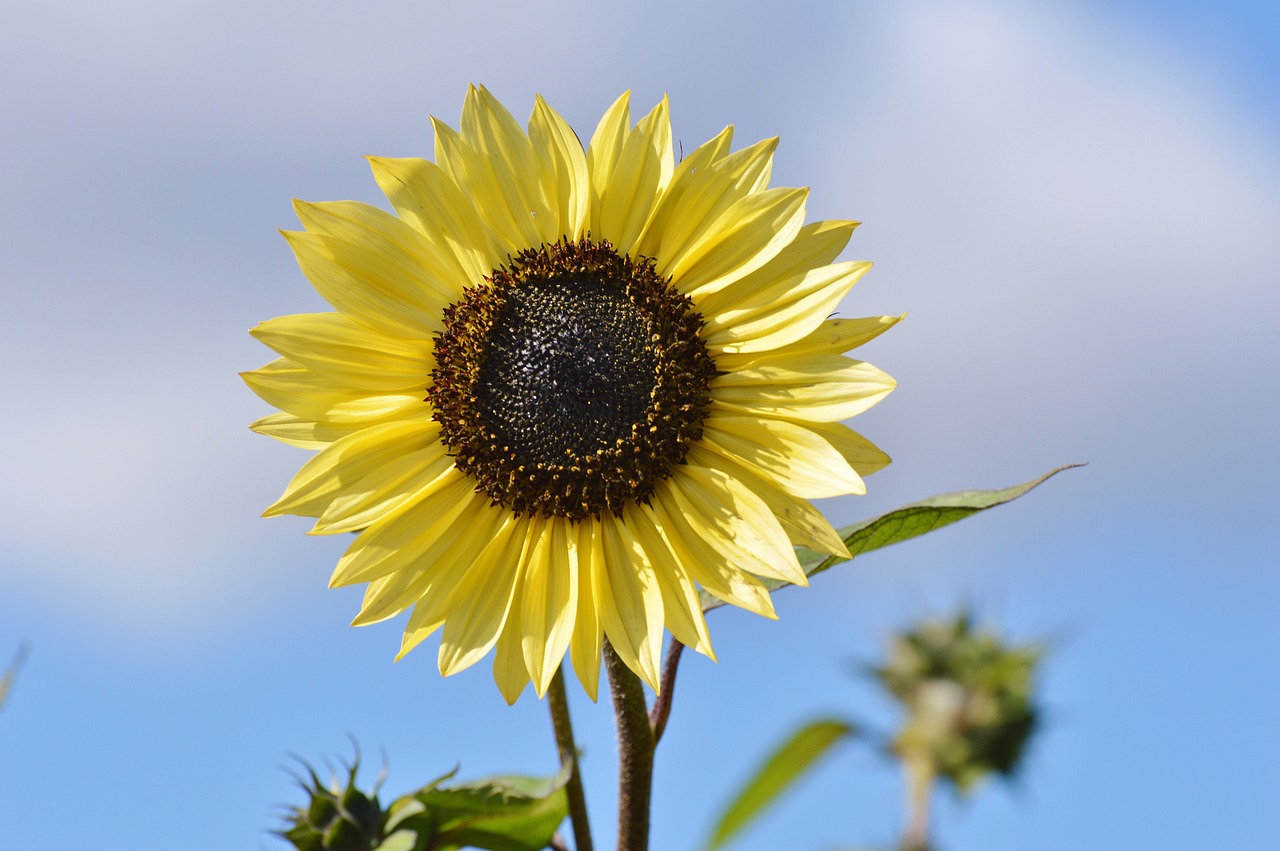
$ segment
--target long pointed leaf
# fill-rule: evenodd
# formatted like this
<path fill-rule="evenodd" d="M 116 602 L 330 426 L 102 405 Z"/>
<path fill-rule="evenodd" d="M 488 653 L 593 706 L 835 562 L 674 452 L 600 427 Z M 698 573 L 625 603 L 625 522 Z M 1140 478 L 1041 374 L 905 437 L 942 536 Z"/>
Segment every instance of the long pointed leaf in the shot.
<path fill-rule="evenodd" d="M 838 531 L 853 557 L 928 533 L 983 511 L 1019 498 L 1060 472 L 1085 465 L 1073 464 L 1057 468 L 1033 480 L 1008 488 L 992 490 L 971 490 L 942 494 L 903 506 L 878 517 L 843 528 Z M 796 551 L 806 575 L 812 576 L 851 559 L 819 554 L 801 547 Z M 700 597 L 705 612 L 720 607 L 723 602 L 702 591 Z M 761 580 L 771 592 L 792 583 L 775 580 Z"/>
<path fill-rule="evenodd" d="M 706 847 L 710 851 L 721 847 L 757 817 L 838 742 L 855 734 L 853 726 L 841 720 L 825 719 L 809 723 L 797 731 L 773 752 L 754 777 L 746 785 L 722 815 Z"/>

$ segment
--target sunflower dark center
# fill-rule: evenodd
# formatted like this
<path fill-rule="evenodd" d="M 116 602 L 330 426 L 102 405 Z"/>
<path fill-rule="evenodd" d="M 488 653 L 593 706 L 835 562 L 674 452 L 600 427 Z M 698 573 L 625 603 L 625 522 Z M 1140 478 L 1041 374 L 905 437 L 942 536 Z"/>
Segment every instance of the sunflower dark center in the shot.
<path fill-rule="evenodd" d="M 476 383 L 477 409 L 482 424 L 513 450 L 517 460 L 526 465 L 560 464 L 605 450 L 630 437 L 633 426 L 642 421 L 655 384 L 657 360 L 653 351 L 648 320 L 623 292 L 592 274 L 529 280 L 509 294 L 491 329 L 488 349 Z"/>
<path fill-rule="evenodd" d="M 647 500 L 656 484 L 684 459 L 690 444 L 700 439 L 715 367 L 700 337 L 702 321 L 689 300 L 656 273 L 650 259 L 635 261 L 614 251 L 608 243 L 581 240 L 524 251 L 445 311 L 445 326 L 435 343 L 436 368 L 427 398 L 458 467 L 476 480 L 478 489 L 513 511 L 578 518 L 621 509 L 627 500 Z"/>

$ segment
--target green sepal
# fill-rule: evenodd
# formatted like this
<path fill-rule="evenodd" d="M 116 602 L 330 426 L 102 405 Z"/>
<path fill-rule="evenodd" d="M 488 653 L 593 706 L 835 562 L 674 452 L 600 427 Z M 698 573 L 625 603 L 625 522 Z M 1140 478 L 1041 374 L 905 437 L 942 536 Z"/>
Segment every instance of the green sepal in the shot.
<path fill-rule="evenodd" d="M 568 814 L 567 795 L 564 788 L 569 776 L 567 768 L 550 778 L 505 776 L 445 787 L 440 784 L 448 775 L 411 794 L 402 797 L 392 804 L 386 830 L 390 836 L 377 851 L 452 851 L 466 847 L 497 851 L 540 851 L 547 846 Z"/>

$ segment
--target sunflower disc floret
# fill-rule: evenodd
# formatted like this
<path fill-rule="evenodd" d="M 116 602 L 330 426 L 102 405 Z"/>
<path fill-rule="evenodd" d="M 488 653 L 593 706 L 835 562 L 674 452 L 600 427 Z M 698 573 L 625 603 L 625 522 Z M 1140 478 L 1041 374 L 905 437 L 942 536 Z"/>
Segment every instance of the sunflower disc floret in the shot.
<path fill-rule="evenodd" d="M 435 120 L 435 160 L 369 158 L 394 213 L 356 202 L 294 203 L 305 230 L 285 233 L 303 272 L 334 312 L 280 317 L 252 330 L 281 357 L 243 377 L 278 412 L 253 423 L 254 430 L 316 452 L 266 513 L 315 517 L 314 534 L 357 533 L 329 580 L 332 586 L 366 584 L 357 626 L 409 613 L 399 655 L 439 632 L 439 668 L 449 676 L 494 652 L 494 677 L 512 703 L 530 682 L 543 695 L 567 653 L 587 693 L 596 697 L 604 641 L 654 689 L 664 632 L 714 659 L 698 593 L 774 618 L 765 579 L 807 584 L 793 547 L 847 556 L 842 539 L 808 500 L 865 491 L 862 477 L 887 465 L 888 456 L 840 422 L 873 406 L 895 386 L 891 377 L 843 354 L 896 324 L 898 317 L 828 318 L 871 264 L 837 260 L 857 224 L 850 221 L 803 222 L 808 190 L 769 187 L 775 139 L 731 152 L 731 127 L 676 162 L 666 99 L 633 125 L 626 93 L 608 109 L 585 149 L 563 119 L 539 97 L 525 130 L 483 87 L 468 91 L 459 131 Z"/>

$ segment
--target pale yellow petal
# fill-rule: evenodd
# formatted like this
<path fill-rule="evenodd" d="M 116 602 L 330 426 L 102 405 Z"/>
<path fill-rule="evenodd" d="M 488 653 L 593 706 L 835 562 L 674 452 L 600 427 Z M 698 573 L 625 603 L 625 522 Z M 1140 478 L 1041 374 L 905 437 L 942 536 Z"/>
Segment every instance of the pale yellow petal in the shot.
<path fill-rule="evenodd" d="M 746 318 L 772 310 L 779 301 L 784 300 L 809 272 L 832 263 L 848 243 L 858 223 L 851 221 L 819 221 L 804 226 L 792 241 L 767 264 L 727 286 L 712 292 L 702 291 L 697 298 L 698 309 L 709 319 L 731 310 L 736 318 Z"/>
<path fill-rule="evenodd" d="M 827 440 L 802 426 L 790 422 L 769 418 L 714 415 L 704 421 L 703 443 L 711 450 L 745 464 L 775 481 L 788 493 L 805 498 L 818 498 L 865 493 L 865 486 L 860 477 Z"/>
<path fill-rule="evenodd" d="M 630 502 L 624 511 L 624 522 L 653 565 L 654 575 L 661 594 L 666 626 L 676 640 L 715 661 L 714 652 L 694 583 L 685 569 L 675 557 L 671 547 L 662 536 L 651 508 Z"/>
<path fill-rule="evenodd" d="M 337 255 L 356 275 L 390 281 L 399 280 L 416 301 L 431 305 L 445 305 L 461 297 L 463 287 L 470 282 L 461 277 L 456 258 L 449 251 L 442 251 L 419 231 L 397 217 L 371 205 L 353 201 L 311 203 L 295 200 L 294 209 L 307 231 L 332 237 L 335 243 L 350 246 Z"/>
<path fill-rule="evenodd" d="M 701 292 L 712 292 L 762 267 L 795 238 L 803 224 L 808 189 L 778 188 L 747 196 L 729 209 L 715 225 L 709 228 L 707 237 L 690 247 L 671 271 L 674 286 L 697 299 Z"/>
<path fill-rule="evenodd" d="M 435 135 L 436 162 L 454 183 L 481 220 L 488 235 L 488 239 L 499 257 L 505 258 L 537 244 L 533 210 L 518 214 L 509 206 L 498 177 L 494 173 L 495 164 L 463 140 L 462 136 L 447 125 L 432 117 L 431 121 Z M 504 163 L 496 163 L 497 168 L 507 168 Z"/>
<path fill-rule="evenodd" d="M 470 284 L 477 284 L 505 258 L 495 247 L 487 229 L 469 201 L 447 173 L 433 162 L 419 158 L 395 158 L 367 157 L 376 181 L 401 218 L 418 230 L 442 252 L 450 252 L 456 264 L 458 278 Z"/>
<path fill-rule="evenodd" d="M 407 339 L 428 340 L 442 328 L 441 315 L 445 302 L 427 295 L 413 285 L 413 275 L 400 277 L 392 263 L 370 251 L 322 234 L 282 231 L 294 253 L 301 270 L 322 297 L 337 310 L 357 322 L 385 335 Z"/>
<path fill-rule="evenodd" d="M 544 187 L 542 165 L 529 139 L 509 111 L 484 87 L 470 86 L 463 108 L 461 127 L 462 141 L 475 153 L 467 160 L 467 173 L 473 190 L 483 184 L 488 204 L 479 205 L 483 214 L 492 215 L 491 222 L 505 230 L 513 241 L 527 248 L 554 241 L 561 236 L 555 205 L 548 205 Z M 493 203 L 500 198 L 501 205 Z"/>
<path fill-rule="evenodd" d="M 382 518 L 358 535 L 340 559 L 330 579 L 330 587 L 336 587 L 374 580 L 416 563 L 427 564 L 419 560 L 449 533 L 456 534 L 455 520 L 472 501 L 473 481 L 456 469 L 437 481 L 430 495 Z"/>
<path fill-rule="evenodd" d="M 859 475 L 865 477 L 882 469 L 891 463 L 891 458 L 866 438 L 852 429 L 840 423 L 829 423 L 807 422 L 804 427 L 811 429 L 824 437 Z"/>
<path fill-rule="evenodd" d="M 786 292 L 779 290 L 772 307 L 762 307 L 746 302 L 741 308 L 724 311 L 707 320 L 703 334 L 711 353 L 759 352 L 776 349 L 798 341 L 814 333 L 854 285 L 872 266 L 866 262 L 847 262 L 828 265 L 811 271 Z"/>
<path fill-rule="evenodd" d="M 557 220 L 553 230 L 555 234 L 575 241 L 585 235 L 590 201 L 590 184 L 585 153 L 580 141 L 564 119 L 549 106 L 539 94 L 529 122 L 529 137 L 542 165 L 542 172 L 548 183 L 546 189 L 550 207 Z"/>
<path fill-rule="evenodd" d="M 719 138 L 701 147 L 677 168 L 644 234 L 637 252 L 657 258 L 659 273 L 669 276 L 684 260 L 690 250 L 708 239 L 731 207 L 747 198 L 760 173 L 771 159 L 778 139 L 765 140 L 732 155 L 722 156 L 732 133 L 726 127 L 723 145 L 717 144 Z"/>
<path fill-rule="evenodd" d="M 774 515 L 760 497 L 723 471 L 684 464 L 678 467 L 666 481 L 671 499 L 688 518 L 691 525 L 733 566 L 759 576 L 804 585 L 809 584 L 786 534 Z"/>
<path fill-rule="evenodd" d="M 433 361 L 431 344 L 426 341 L 396 339 L 377 333 L 339 313 L 319 313 L 285 316 L 263 322 L 250 330 L 250 334 L 288 359 L 335 383 L 372 392 L 390 392 L 407 389 L 424 390 L 429 384 Z"/>
<path fill-rule="evenodd" d="M 437 533 L 433 539 L 418 547 L 411 561 L 405 560 L 406 553 L 397 553 L 398 569 L 370 581 L 361 610 L 352 621 L 352 626 L 362 626 L 386 620 L 419 603 L 425 608 L 423 617 L 433 623 L 447 616 L 444 602 L 465 571 L 495 536 L 505 513 L 490 506 L 488 498 L 473 494 L 470 498 L 456 492 L 451 497 L 463 508 L 446 528 L 434 527 Z M 430 523 L 433 517 L 419 515 L 420 519 Z M 412 507 L 404 514 L 415 515 Z"/>
<path fill-rule="evenodd" d="M 717 550 L 690 522 L 677 502 L 669 485 L 660 485 L 651 504 L 655 520 L 677 559 L 684 565 L 695 582 L 711 594 L 725 602 L 771 619 L 777 618 L 769 593 L 759 580 L 731 562 L 725 554 Z"/>
<path fill-rule="evenodd" d="M 300 418 L 337 424 L 372 424 L 382 420 L 395 418 L 418 419 L 420 414 L 429 410 L 420 393 L 377 394 L 340 385 L 325 376 L 282 358 L 253 371 L 242 373 L 241 377 L 258 396 L 274 407 Z"/>
<path fill-rule="evenodd" d="M 630 91 L 626 91 L 616 99 L 603 115 L 590 141 L 586 154 L 586 159 L 590 184 L 590 198 L 588 228 L 596 239 L 600 239 L 600 214 L 604 194 L 609 185 L 630 126 Z"/>
<path fill-rule="evenodd" d="M 367 427 L 346 436 L 327 446 L 304 464 L 286 488 L 282 496 L 264 512 L 264 517 L 286 514 L 319 517 L 336 497 L 372 473 L 404 456 L 427 448 L 438 443 L 439 425 L 434 423 L 409 421 L 385 423 Z"/>
<path fill-rule="evenodd" d="M 843 420 L 863 412 L 885 397 L 896 385 L 892 378 L 869 364 L 840 356 L 826 355 L 810 355 L 770 363 L 716 377 L 711 383 L 713 406 L 720 405 L 722 410 L 754 413 L 804 421 L 829 422 Z"/>
<path fill-rule="evenodd" d="M 453 467 L 453 458 L 446 453 L 446 447 L 437 440 L 425 448 L 399 457 L 367 475 L 335 496 L 309 533 L 314 534 L 334 534 L 361 530 L 383 517 L 393 513 L 407 502 L 427 497 L 441 477 Z"/>
<path fill-rule="evenodd" d="M 848 557 L 849 553 L 840 536 L 818 509 L 806 500 L 787 493 L 778 486 L 776 481 L 742 463 L 711 451 L 701 443 L 691 447 L 686 460 L 689 464 L 721 470 L 740 482 L 763 500 L 778 520 L 792 544 L 835 556 Z"/>
<path fill-rule="evenodd" d="M 268 436 L 287 444 L 309 450 L 322 449 L 339 439 L 360 430 L 367 428 L 369 424 L 336 424 L 317 421 L 282 412 L 265 416 L 250 424 L 250 430 Z"/>
<path fill-rule="evenodd" d="M 523 591 L 521 601 L 522 651 L 535 690 L 540 698 L 544 695 L 570 644 L 578 602 L 578 575 L 577 540 L 565 518 L 553 517 L 546 522 L 542 534 L 525 566 Z"/>
<path fill-rule="evenodd" d="M 531 679 L 523 656 L 522 645 L 521 605 L 512 604 L 507 621 L 498 638 L 493 666 L 493 672 L 496 683 L 505 701 L 513 706 Z M 514 594 L 517 602 L 522 592 L 522 576 L 517 576 Z M 523 555 L 521 561 L 523 566 Z"/>
<path fill-rule="evenodd" d="M 738 371 L 772 359 L 789 358 L 814 354 L 840 354 L 867 343 L 898 323 L 906 314 L 897 317 L 885 316 L 845 319 L 829 319 L 821 323 L 816 331 L 793 343 L 766 351 L 734 353 L 717 353 L 715 359 L 718 369 L 725 372 Z"/>
<path fill-rule="evenodd" d="M 586 519 L 577 525 L 579 573 L 578 606 L 570 649 L 570 657 L 576 674 L 584 689 L 594 702 L 597 698 L 602 655 L 603 635 L 599 612 L 603 604 L 600 600 L 600 583 L 596 578 L 605 570 L 602 537 L 599 520 Z"/>
<path fill-rule="evenodd" d="M 592 211 L 592 233 L 595 238 L 609 240 L 619 253 L 631 254 L 673 169 L 673 159 L 667 97 L 665 98 L 625 136 L 600 197 L 598 208 Z"/>
<path fill-rule="evenodd" d="M 449 676 L 475 664 L 493 647 L 507 622 L 515 597 L 516 581 L 520 573 L 520 559 L 527 537 L 530 519 L 508 514 L 494 538 L 463 577 L 445 605 L 448 615 L 442 636 L 438 659 L 441 675 Z"/>
<path fill-rule="evenodd" d="M 605 569 L 600 578 L 601 620 L 605 634 L 621 660 L 656 691 L 660 688 L 658 661 L 661 649 L 664 626 L 662 597 L 647 556 L 627 527 L 616 518 L 606 515 L 601 521 Z"/>
<path fill-rule="evenodd" d="M 423 641 L 431 636 L 445 624 L 444 618 L 420 603 L 414 609 L 402 635 L 400 648 L 394 660 L 400 661 Z M 434 616 L 430 619 L 425 616 L 429 613 Z"/>

